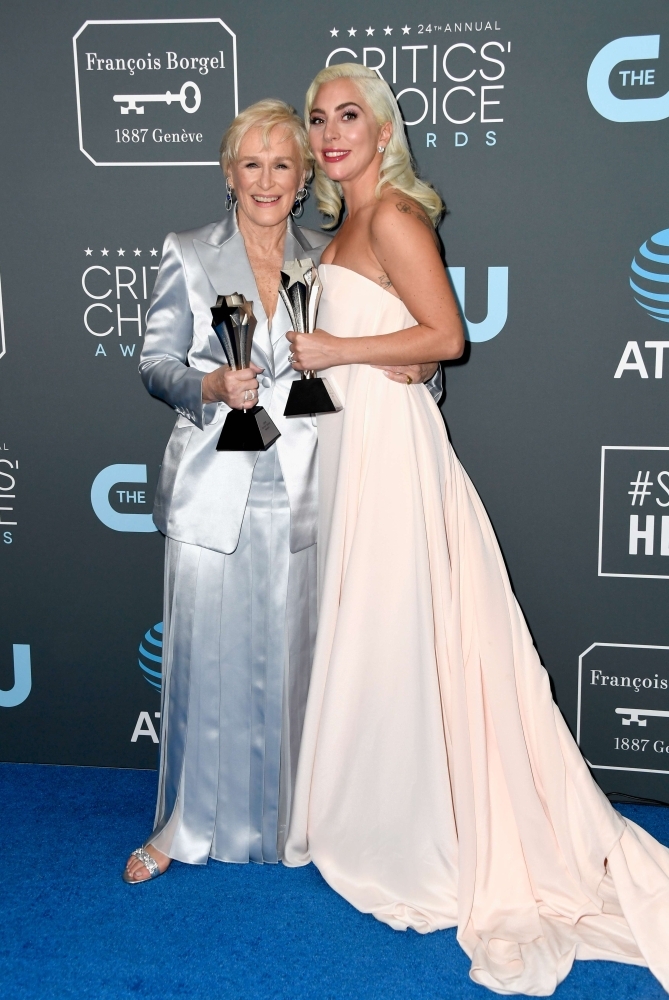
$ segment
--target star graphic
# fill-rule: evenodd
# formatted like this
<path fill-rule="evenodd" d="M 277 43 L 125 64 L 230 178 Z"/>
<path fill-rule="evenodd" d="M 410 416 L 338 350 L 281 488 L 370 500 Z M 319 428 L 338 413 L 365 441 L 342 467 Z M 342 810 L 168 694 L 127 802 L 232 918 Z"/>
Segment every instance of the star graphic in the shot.
<path fill-rule="evenodd" d="M 393 30 L 391 27 L 387 26 L 384 30 L 384 34 L 387 35 L 391 35 Z"/>
<path fill-rule="evenodd" d="M 368 36 L 372 36 L 374 34 L 374 30 L 376 30 L 371 27 L 369 27 L 366 29 L 366 33 Z"/>
<path fill-rule="evenodd" d="M 349 29 L 348 30 L 348 35 L 352 37 L 356 35 L 356 33 L 357 29 L 351 28 Z"/>
<path fill-rule="evenodd" d="M 339 32 L 339 29 L 334 28 L 332 29 L 331 30 L 331 36 L 333 37 L 337 37 Z"/>
<path fill-rule="evenodd" d="M 122 249 L 120 249 L 117 251 L 119 256 L 123 256 L 125 255 L 125 251 Z"/>
<path fill-rule="evenodd" d="M 140 256 L 141 254 L 141 250 L 139 250 L 138 248 L 134 250 L 134 255 L 136 256 Z"/>
<path fill-rule="evenodd" d="M 103 256 L 107 256 L 109 252 L 106 248 L 102 248 L 101 253 Z"/>
<path fill-rule="evenodd" d="M 154 248 L 152 248 L 150 252 L 150 255 L 153 257 L 157 256 L 158 251 Z"/>
<path fill-rule="evenodd" d="M 87 256 L 91 256 L 92 254 L 92 250 L 91 248 L 87 248 L 85 251 L 85 255 Z"/>
<path fill-rule="evenodd" d="M 313 268 L 313 264 L 312 259 L 308 258 L 303 260 L 299 260 L 285 261 L 281 272 L 291 278 L 287 287 L 290 288 L 293 284 L 298 283 L 306 284 L 304 276 L 306 272 Z"/>
<path fill-rule="evenodd" d="M 407 26 L 405 25 L 402 29 L 403 34 L 409 34 L 411 29 Z"/>

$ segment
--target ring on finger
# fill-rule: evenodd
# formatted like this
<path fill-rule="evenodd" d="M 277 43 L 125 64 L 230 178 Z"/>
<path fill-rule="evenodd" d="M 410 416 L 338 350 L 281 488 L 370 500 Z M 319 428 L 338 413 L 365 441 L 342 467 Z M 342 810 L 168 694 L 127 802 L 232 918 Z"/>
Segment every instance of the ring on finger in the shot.
<path fill-rule="evenodd" d="M 293 364 L 292 363 L 294 362 L 295 358 L 294 354 L 291 351 L 288 356 L 289 363 Z"/>
<path fill-rule="evenodd" d="M 406 374 L 406 383 L 407 385 L 411 385 L 413 382 L 413 381 L 412 377 L 408 374 Z"/>
<path fill-rule="evenodd" d="M 248 390 L 245 390 L 243 398 L 245 402 L 249 400 L 253 400 L 256 395 L 256 390 L 252 389 Z"/>

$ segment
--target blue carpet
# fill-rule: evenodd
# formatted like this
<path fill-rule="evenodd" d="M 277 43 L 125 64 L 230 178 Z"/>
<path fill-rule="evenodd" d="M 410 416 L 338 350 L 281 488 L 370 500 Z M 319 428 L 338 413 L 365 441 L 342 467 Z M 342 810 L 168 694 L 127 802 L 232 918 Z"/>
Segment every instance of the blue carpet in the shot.
<path fill-rule="evenodd" d="M 196 1000 L 471 1000 L 489 1000 L 494 995 L 468 980 L 469 963 L 451 931 L 424 936 L 396 932 L 353 909 L 324 883 L 314 866 L 290 871 L 282 866 L 228 865 L 212 862 L 204 868 L 173 864 L 167 876 L 147 886 L 126 886 L 119 877 L 126 856 L 145 837 L 150 827 L 156 780 L 153 772 L 0 764 L 2 927 L 0 933 L 0 996 L 5 1000 L 89 998 L 104 1000 L 192 998 Z M 604 962 L 580 962 L 554 995 L 560 1000 L 657 1000 L 667 996 L 647 970 Z M 621 806 L 621 810 L 665 843 L 669 842 L 669 810 L 661 807 Z"/>

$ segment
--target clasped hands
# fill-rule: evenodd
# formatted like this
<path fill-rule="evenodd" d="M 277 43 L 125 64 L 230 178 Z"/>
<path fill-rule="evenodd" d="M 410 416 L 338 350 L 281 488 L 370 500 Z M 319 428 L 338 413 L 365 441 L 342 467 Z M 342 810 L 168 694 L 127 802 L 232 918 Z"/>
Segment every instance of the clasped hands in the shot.
<path fill-rule="evenodd" d="M 233 409 L 248 409 L 256 405 L 258 398 L 258 376 L 265 370 L 252 363 L 249 368 L 234 370 L 224 365 L 205 375 L 202 382 L 202 403 L 223 402 Z M 288 332 L 287 338 L 291 345 L 292 365 L 296 371 L 312 370 L 319 371 L 345 363 L 340 356 L 341 340 L 321 330 L 317 330 L 310 334 Z M 407 384 L 407 374 L 415 384 L 430 380 L 438 368 L 437 362 L 402 366 L 390 366 L 376 365 L 372 367 L 382 370 L 389 379 L 403 384 Z"/>
<path fill-rule="evenodd" d="M 298 371 L 321 371 L 331 367 L 347 363 L 341 356 L 342 338 L 335 337 L 317 328 L 313 333 L 307 334 L 291 331 L 286 335 L 291 347 L 292 367 Z M 431 362 L 426 364 L 400 365 L 372 365 L 372 367 L 382 370 L 388 378 L 402 384 L 407 384 L 407 375 L 416 384 L 430 380 L 437 370 L 439 364 Z"/>

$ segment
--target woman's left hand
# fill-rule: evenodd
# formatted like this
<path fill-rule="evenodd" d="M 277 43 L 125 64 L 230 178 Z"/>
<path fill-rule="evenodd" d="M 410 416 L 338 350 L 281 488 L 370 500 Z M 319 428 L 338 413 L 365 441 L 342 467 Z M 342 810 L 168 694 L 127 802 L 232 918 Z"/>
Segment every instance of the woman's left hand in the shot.
<path fill-rule="evenodd" d="M 342 364 L 342 338 L 335 337 L 317 328 L 313 333 L 307 334 L 291 331 L 286 335 L 291 347 L 291 363 L 293 368 L 298 371 L 319 371 Z"/>
<path fill-rule="evenodd" d="M 402 384 L 418 384 L 426 382 L 432 379 L 439 366 L 436 362 L 402 366 L 372 366 L 383 371 L 388 378 Z M 407 376 L 411 379 L 411 383 L 407 383 Z"/>

